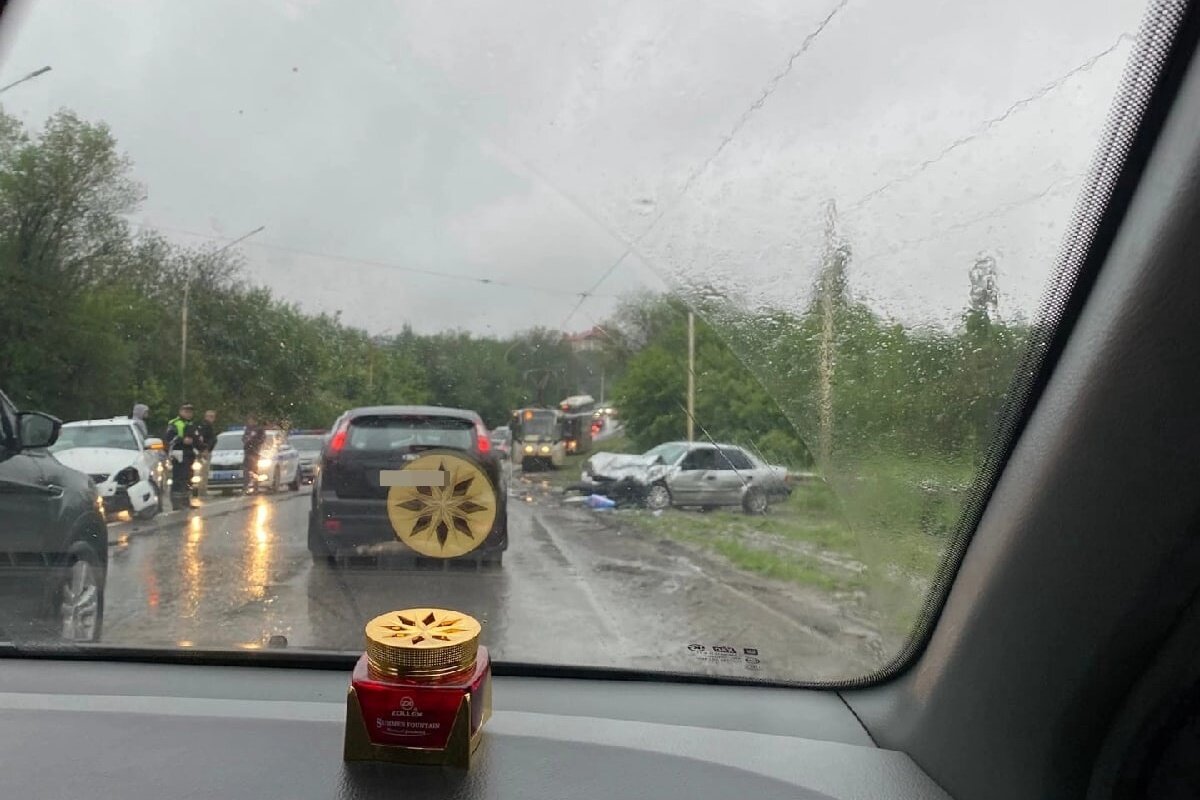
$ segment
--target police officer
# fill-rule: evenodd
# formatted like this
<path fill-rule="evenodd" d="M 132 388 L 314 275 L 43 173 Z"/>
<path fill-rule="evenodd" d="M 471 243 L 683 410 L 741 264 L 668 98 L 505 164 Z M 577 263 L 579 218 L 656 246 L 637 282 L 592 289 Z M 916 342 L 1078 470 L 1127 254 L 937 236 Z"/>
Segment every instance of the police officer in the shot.
<path fill-rule="evenodd" d="M 164 438 L 167 450 L 172 460 L 172 483 L 171 494 L 173 498 L 190 497 L 191 488 L 192 466 L 195 459 L 198 435 L 195 423 L 193 422 L 194 408 L 190 403 L 185 403 L 179 407 L 179 414 L 169 422 Z"/>
<path fill-rule="evenodd" d="M 207 496 L 209 465 L 217 434 L 215 426 L 217 414 L 215 410 L 209 409 L 205 411 L 203 419 L 197 424 L 197 434 L 196 449 L 200 480 L 198 493 L 201 498 Z"/>
<path fill-rule="evenodd" d="M 265 430 L 259 425 L 255 414 L 248 414 L 242 438 L 243 448 L 244 493 L 248 494 L 253 492 L 257 484 L 255 476 L 259 469 L 258 462 L 265 439 Z"/>

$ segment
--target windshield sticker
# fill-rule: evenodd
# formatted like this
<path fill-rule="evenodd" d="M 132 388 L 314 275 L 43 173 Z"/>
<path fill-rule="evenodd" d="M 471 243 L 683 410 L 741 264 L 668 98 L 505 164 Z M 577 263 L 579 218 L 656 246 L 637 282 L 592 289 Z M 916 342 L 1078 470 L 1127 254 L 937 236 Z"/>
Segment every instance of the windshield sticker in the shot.
<path fill-rule="evenodd" d="M 733 665 L 741 663 L 747 671 L 754 672 L 761 670 L 762 657 L 758 647 L 739 647 L 723 644 L 706 645 L 699 643 L 692 643 L 687 646 L 687 651 L 698 660 L 706 662 L 727 665 Z"/>

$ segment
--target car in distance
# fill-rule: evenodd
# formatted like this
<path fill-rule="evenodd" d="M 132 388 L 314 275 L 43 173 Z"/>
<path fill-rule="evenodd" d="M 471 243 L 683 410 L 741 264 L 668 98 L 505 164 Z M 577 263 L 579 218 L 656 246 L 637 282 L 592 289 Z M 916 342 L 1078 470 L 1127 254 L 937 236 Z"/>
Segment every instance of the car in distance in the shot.
<path fill-rule="evenodd" d="M 297 451 L 299 458 L 298 462 L 299 474 L 301 484 L 309 484 L 313 483 L 317 469 L 320 455 L 327 437 L 322 433 L 291 433 L 286 441 Z"/>
<path fill-rule="evenodd" d="M 267 429 L 257 463 L 252 476 L 254 490 L 279 491 L 285 484 L 292 492 L 300 488 L 300 453 L 289 444 L 283 432 L 277 429 Z M 244 455 L 242 441 L 242 429 L 219 433 L 208 462 L 208 484 L 210 489 L 216 489 L 227 495 L 245 486 Z"/>
<path fill-rule="evenodd" d="M 324 449 L 314 485 L 308 531 L 308 547 L 315 562 L 332 563 L 339 555 L 385 554 L 475 561 L 482 564 L 500 564 L 508 544 L 506 475 L 479 414 L 468 410 L 426 406 L 379 406 L 352 410 L 340 417 Z M 404 483 L 409 477 L 435 475 L 424 483 Z M 397 486 L 407 487 L 402 503 L 392 493 Z"/>
<path fill-rule="evenodd" d="M 142 519 L 153 518 L 162 508 L 164 491 L 170 474 L 162 440 L 144 436 L 131 418 L 125 417 L 71 422 L 63 425 L 56 442 L 48 449 L 59 462 L 89 476 L 96 485 L 107 515 L 127 511 Z"/>
<path fill-rule="evenodd" d="M 11 641 L 57 639 L 80 642 L 97 641 L 101 635 L 108 550 L 106 525 L 96 487 L 88 476 L 57 461 L 48 450 L 58 437 L 61 424 L 56 418 L 36 412 L 19 413 L 6 396 L 0 391 L 0 521 L 0 637 Z"/>
<path fill-rule="evenodd" d="M 493 449 L 500 458 L 507 459 L 511 458 L 512 438 L 512 431 L 510 427 L 506 426 L 501 426 L 491 430 L 489 438 Z"/>
<path fill-rule="evenodd" d="M 583 468 L 580 489 L 618 499 L 634 499 L 652 510 L 690 506 L 704 508 L 736 506 L 751 514 L 764 513 L 771 501 L 785 497 L 792 492 L 787 467 L 766 465 L 746 450 L 736 445 L 711 443 L 670 442 L 659 445 L 640 455 L 597 453 L 588 459 Z"/>

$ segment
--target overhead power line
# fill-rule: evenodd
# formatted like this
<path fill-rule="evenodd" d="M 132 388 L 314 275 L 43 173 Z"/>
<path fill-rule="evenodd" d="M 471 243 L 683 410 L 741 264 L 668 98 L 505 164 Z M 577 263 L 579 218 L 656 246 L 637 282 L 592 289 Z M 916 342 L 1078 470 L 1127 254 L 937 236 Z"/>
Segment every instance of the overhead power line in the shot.
<path fill-rule="evenodd" d="M 247 246 L 321 259 L 374 267 L 430 277 L 504 288 L 524 290 L 565 297 L 579 297 L 582 292 L 492 278 L 452 273 L 383 261 L 310 250 L 266 242 L 246 242 Z M 136 227 L 145 230 L 164 231 L 229 244 L 232 239 L 224 236 L 165 226 L 130 223 Z M 593 295 L 611 298 L 615 295 Z"/>
<path fill-rule="evenodd" d="M 619 257 L 615 259 L 591 286 L 579 295 L 579 299 L 564 319 L 559 329 L 565 330 L 574 316 L 589 297 L 599 296 L 595 292 L 631 254 L 636 254 L 646 262 L 636 248 L 657 226 L 661 220 L 691 189 L 696 179 L 705 172 L 724 150 L 739 134 L 751 117 L 763 107 L 782 82 L 792 71 L 799 58 L 805 53 L 833 20 L 848 4 L 850 0 L 840 0 L 803 40 L 798 48 L 790 53 L 782 68 L 769 78 L 758 96 L 742 113 L 708 156 L 688 173 L 680 189 L 669 203 L 663 205 L 647 227 L 629 243 Z"/>
<path fill-rule="evenodd" d="M 875 188 L 847 206 L 845 214 L 853 213 L 879 195 L 914 178 L 958 149 L 983 136 L 1026 107 L 1045 97 L 1076 75 L 1089 71 L 1100 61 L 1117 50 L 1125 41 L 1134 39 L 1131 34 L 1123 33 L 1111 45 L 1039 88 L 1031 94 L 1013 102 L 1001 113 L 982 122 L 971 132 L 951 142 L 931 157 L 914 165 L 899 175 Z"/>
<path fill-rule="evenodd" d="M 884 250 L 855 261 L 856 268 L 902 252 L 916 246 L 936 241 L 950 233 L 967 229 L 986 221 L 1003 216 L 1017 209 L 1061 192 L 1078 185 L 1085 178 L 1087 173 L 1081 173 L 1057 180 L 1039 191 L 1019 199 L 1000 204 L 988 211 L 952 224 L 927 235 L 901 241 Z"/>

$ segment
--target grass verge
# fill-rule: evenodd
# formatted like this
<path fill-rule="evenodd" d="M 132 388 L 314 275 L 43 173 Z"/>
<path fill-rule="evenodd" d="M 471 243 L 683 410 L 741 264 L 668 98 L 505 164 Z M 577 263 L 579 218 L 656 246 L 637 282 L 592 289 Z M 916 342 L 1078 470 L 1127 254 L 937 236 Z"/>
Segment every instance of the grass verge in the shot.
<path fill-rule="evenodd" d="M 701 547 L 745 571 L 851 598 L 878 620 L 882 631 L 902 639 L 911 631 L 962 504 L 963 471 L 951 465 L 883 462 L 857 465 L 855 475 L 832 485 L 820 480 L 799 484 L 787 500 L 774 504 L 765 516 L 748 516 L 735 509 L 704 512 L 674 508 L 657 515 L 644 511 L 621 512 L 621 518 L 644 532 Z"/>

